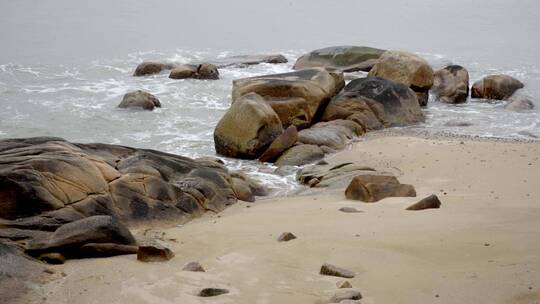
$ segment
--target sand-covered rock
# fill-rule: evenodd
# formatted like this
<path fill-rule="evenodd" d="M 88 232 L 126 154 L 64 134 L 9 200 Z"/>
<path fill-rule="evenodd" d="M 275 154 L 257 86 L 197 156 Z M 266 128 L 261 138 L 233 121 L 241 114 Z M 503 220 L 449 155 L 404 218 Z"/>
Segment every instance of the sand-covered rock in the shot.
<path fill-rule="evenodd" d="M 256 93 L 261 96 L 273 109 L 276 112 L 285 128 L 291 125 L 295 126 L 299 129 L 305 128 L 311 125 L 316 114 L 320 106 L 323 105 L 344 86 L 343 74 L 339 73 L 330 73 L 323 69 L 316 69 L 314 68 L 287 73 L 258 76 L 250 78 L 233 80 L 233 90 L 232 94 L 233 104 L 243 96 L 249 93 Z"/>
<path fill-rule="evenodd" d="M 471 98 L 478 98 L 496 100 L 506 100 L 511 96 L 519 89 L 523 88 L 524 84 L 520 81 L 510 76 L 506 75 L 489 75 L 478 81 L 473 84 L 471 91 Z"/>
<path fill-rule="evenodd" d="M 165 70 L 169 70 L 174 68 L 174 64 L 170 63 L 154 62 L 143 62 L 137 66 L 133 74 L 133 76 L 143 76 L 148 75 L 157 74 Z"/>
<path fill-rule="evenodd" d="M 147 92 L 140 90 L 129 92 L 124 95 L 124 96 L 121 102 L 118 106 L 120 108 L 141 108 L 145 110 L 152 110 L 157 107 L 161 107 L 161 103 L 157 97 Z"/>
<path fill-rule="evenodd" d="M 321 266 L 320 273 L 322 275 L 333 276 L 347 278 L 354 278 L 356 274 L 352 271 L 330 264 L 326 263 Z"/>
<path fill-rule="evenodd" d="M 271 143 L 283 133 L 283 130 L 280 118 L 261 96 L 254 93 L 249 93 L 236 100 L 218 123 L 214 132 L 214 141 L 216 153 L 226 156 L 238 158 L 254 159 L 259 157 L 269 147 Z"/>
<path fill-rule="evenodd" d="M 397 180 L 397 178 L 391 175 L 371 174 L 367 174 L 354 177 L 345 192 L 346 199 L 359 200 L 365 202 L 376 202 L 387 197 L 412 197 L 416 196 L 416 191 L 412 185 L 402 184 Z"/>
<path fill-rule="evenodd" d="M 332 99 L 323 113 L 321 120 L 326 121 L 330 121 L 338 119 L 343 119 L 353 121 L 357 123 L 366 131 L 379 129 L 383 127 L 398 126 L 402 126 L 416 123 L 424 121 L 424 115 L 418 103 L 416 94 L 408 87 L 400 83 L 377 77 L 368 77 L 354 80 L 347 84 L 343 91 Z"/>
<path fill-rule="evenodd" d="M 414 54 L 401 51 L 387 51 L 381 55 L 377 64 L 370 70 L 369 75 L 399 82 L 409 86 L 417 95 L 419 104 L 422 106 L 426 106 L 428 101 L 428 93 L 433 84 L 434 73 L 432 68 L 426 60 Z"/>
<path fill-rule="evenodd" d="M 191 78 L 196 79 L 211 80 L 215 80 L 219 79 L 219 73 L 218 69 L 215 65 L 208 63 L 201 63 L 203 64 L 193 65 L 188 64 L 186 65 L 179 65 L 172 69 L 169 75 L 169 78 L 174 79 L 184 79 Z"/>
<path fill-rule="evenodd" d="M 453 104 L 466 102 L 469 94 L 469 73 L 464 67 L 457 65 L 451 65 L 439 70 L 434 73 L 434 78 L 432 90 L 437 99 L 443 102 Z"/>
<path fill-rule="evenodd" d="M 201 290 L 198 295 L 201 297 L 213 297 L 226 294 L 230 292 L 229 291 L 228 289 L 220 288 L 205 288 Z"/>
<path fill-rule="evenodd" d="M 320 67 L 345 72 L 364 71 L 368 71 L 376 64 L 378 59 L 384 52 L 384 50 L 362 46 L 334 46 L 315 50 L 303 55 L 298 59 L 293 67 L 293 69 L 297 70 L 316 67 Z"/>
<path fill-rule="evenodd" d="M 358 300 L 362 299 L 362 296 L 360 291 L 351 288 L 347 288 L 345 289 L 341 289 L 335 290 L 332 294 L 330 298 L 330 302 L 333 303 L 343 303 L 343 301 L 348 300 Z"/>

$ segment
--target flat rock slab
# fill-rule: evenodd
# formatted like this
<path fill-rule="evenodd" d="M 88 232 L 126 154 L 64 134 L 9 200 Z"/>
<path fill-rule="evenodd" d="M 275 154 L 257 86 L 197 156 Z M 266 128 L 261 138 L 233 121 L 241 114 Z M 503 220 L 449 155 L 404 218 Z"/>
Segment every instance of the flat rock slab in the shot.
<path fill-rule="evenodd" d="M 340 267 L 325 263 L 321 266 L 320 273 L 322 275 L 334 276 L 338 277 L 349 278 L 353 278 L 355 277 L 355 273 L 349 270 Z"/>

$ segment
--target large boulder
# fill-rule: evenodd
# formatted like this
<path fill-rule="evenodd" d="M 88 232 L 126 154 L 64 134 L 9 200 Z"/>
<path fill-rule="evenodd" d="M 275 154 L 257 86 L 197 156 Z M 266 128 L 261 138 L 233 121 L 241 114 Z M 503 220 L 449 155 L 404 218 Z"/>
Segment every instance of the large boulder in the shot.
<path fill-rule="evenodd" d="M 263 97 L 266 102 L 272 107 L 279 117 L 284 127 L 293 125 L 299 129 L 305 128 L 311 125 L 320 107 L 325 105 L 337 92 L 343 88 L 344 82 L 342 73 L 330 73 L 323 69 L 308 69 L 288 73 L 267 75 L 235 80 L 233 82 L 233 86 L 232 99 L 234 103 L 245 94 L 252 93 L 256 93 Z"/>
<path fill-rule="evenodd" d="M 406 52 L 398 51 L 387 51 L 381 55 L 377 64 L 369 71 L 369 76 L 374 76 L 402 83 L 414 90 L 418 97 L 418 101 L 421 106 L 426 106 L 428 101 L 429 94 L 428 93 L 433 84 L 434 74 L 433 70 L 427 61 L 417 55 Z"/>
<path fill-rule="evenodd" d="M 136 90 L 138 91 L 129 92 L 125 94 L 121 102 L 118 106 L 120 108 L 141 108 L 145 110 L 152 110 L 156 107 L 161 107 L 161 104 L 158 98 L 151 94 L 147 92 L 140 90 Z"/>
<path fill-rule="evenodd" d="M 379 129 L 383 127 L 398 126 L 402 126 L 424 121 L 424 116 L 418 103 L 416 94 L 408 87 L 400 83 L 376 77 L 368 77 L 354 80 L 347 84 L 343 91 L 331 100 L 322 115 L 321 120 L 326 121 L 330 121 L 338 119 L 342 119 L 354 121 L 363 127 L 365 131 Z"/>
<path fill-rule="evenodd" d="M 0 140 L 0 239 L 14 240 L 31 252 L 57 252 L 70 254 L 72 249 L 94 253 L 105 250 L 132 252 L 130 248 L 122 248 L 114 245 L 132 244 L 132 240 L 122 225 L 147 225 L 166 222 L 184 223 L 208 211 L 219 212 L 238 200 L 232 186 L 232 177 L 227 168 L 216 162 L 202 160 L 198 161 L 184 157 L 156 151 L 104 144 L 74 144 L 59 138 L 41 138 L 13 139 Z"/>
<path fill-rule="evenodd" d="M 254 93 L 244 95 L 235 101 L 218 123 L 214 132 L 214 140 L 216 152 L 221 155 L 238 158 L 254 159 L 259 157 L 277 137 L 283 133 L 282 124 L 279 117 L 263 98 Z"/>
<path fill-rule="evenodd" d="M 469 94 L 469 73 L 464 67 L 457 65 L 451 65 L 439 70 L 434 73 L 434 78 L 432 90 L 438 100 L 447 103 L 453 104 L 466 102 Z"/>
<path fill-rule="evenodd" d="M 307 129 L 301 130 L 298 134 L 298 142 L 302 143 L 329 147 L 333 149 L 343 149 L 348 142 L 356 136 L 361 135 L 363 131 L 362 127 L 353 121 L 345 120 L 334 120 L 327 122 L 319 122 Z"/>
<path fill-rule="evenodd" d="M 148 75 L 157 74 L 164 70 L 169 70 L 173 68 L 174 68 L 174 64 L 170 63 L 152 62 L 143 62 L 137 66 L 134 72 L 133 76 L 141 76 Z"/>
<path fill-rule="evenodd" d="M 249 66 L 263 63 L 274 64 L 287 63 L 288 61 L 284 55 L 278 54 L 271 54 L 269 55 L 265 54 L 260 55 L 243 55 L 231 56 L 217 59 L 210 62 L 215 65 L 219 68 L 228 67 L 245 67 Z"/>
<path fill-rule="evenodd" d="M 471 90 L 471 98 L 479 98 L 497 100 L 506 100 L 511 96 L 519 89 L 524 87 L 524 84 L 518 80 L 510 76 L 506 75 L 490 75 L 474 83 Z"/>
<path fill-rule="evenodd" d="M 215 80 L 219 79 L 219 72 L 216 66 L 212 64 L 206 63 L 196 65 L 181 65 L 174 68 L 169 74 L 169 78 L 174 79 L 184 79 L 191 78 L 196 79 L 211 80 Z"/>
<path fill-rule="evenodd" d="M 369 71 L 377 62 L 379 58 L 384 52 L 384 50 L 362 46 L 335 46 L 321 49 L 315 50 L 302 56 L 298 59 L 293 67 L 293 69 L 297 70 L 316 67 L 321 67 L 344 72 L 365 71 Z"/>

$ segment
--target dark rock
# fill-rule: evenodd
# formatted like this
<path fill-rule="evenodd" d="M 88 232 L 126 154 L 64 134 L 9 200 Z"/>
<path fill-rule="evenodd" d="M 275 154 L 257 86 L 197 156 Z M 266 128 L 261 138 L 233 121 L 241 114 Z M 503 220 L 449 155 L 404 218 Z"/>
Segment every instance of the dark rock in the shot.
<path fill-rule="evenodd" d="M 200 272 L 205 272 L 205 270 L 202 265 L 198 262 L 189 262 L 189 263 L 185 265 L 182 269 L 183 271 Z"/>
<path fill-rule="evenodd" d="M 148 62 L 143 62 L 137 66 L 135 71 L 134 72 L 133 76 L 142 76 L 146 75 L 157 74 L 164 70 L 168 70 L 173 68 L 175 66 L 174 65 L 170 63 Z"/>
<path fill-rule="evenodd" d="M 212 297 L 221 295 L 229 293 L 229 290 L 221 288 L 205 288 L 201 290 L 198 295 L 201 297 Z"/>
<path fill-rule="evenodd" d="M 394 176 L 384 175 L 377 175 L 367 174 L 365 175 L 361 175 L 354 177 L 345 192 L 346 197 L 347 199 L 358 200 L 365 202 L 375 202 L 388 197 L 413 197 L 417 195 L 413 186 L 405 184 L 401 184 Z"/>
<path fill-rule="evenodd" d="M 218 59 L 211 62 L 219 68 L 228 67 L 245 67 L 258 64 L 264 63 L 275 64 L 286 63 L 289 61 L 283 55 L 277 54 L 271 55 L 244 55 L 232 56 Z"/>
<path fill-rule="evenodd" d="M 524 84 L 518 80 L 510 76 L 506 75 L 490 75 L 474 83 L 472 87 L 471 96 L 473 98 L 479 98 L 495 100 L 505 100 L 511 96 L 519 89 L 524 87 Z"/>
<path fill-rule="evenodd" d="M 343 281 L 338 281 L 336 284 L 337 287 L 341 289 L 344 288 L 352 288 L 352 286 L 350 282 L 346 280 L 341 280 Z"/>
<path fill-rule="evenodd" d="M 331 100 L 322 115 L 321 121 L 329 121 L 340 119 L 350 120 L 357 123 L 366 131 L 380 129 L 383 127 L 400 126 L 408 125 L 424 121 L 424 116 L 413 91 L 403 84 L 388 80 L 376 77 L 368 77 L 353 80 L 346 86 L 342 92 Z"/>
<path fill-rule="evenodd" d="M 416 203 L 405 209 L 408 210 L 421 210 L 435 208 L 440 208 L 441 204 L 441 203 L 437 196 L 433 194 L 429 196 L 424 198 Z"/>
<path fill-rule="evenodd" d="M 40 260 L 46 263 L 51 264 L 64 264 L 66 260 L 66 258 L 60 253 L 52 252 L 50 253 L 46 253 L 39 255 L 38 260 Z"/>
<path fill-rule="evenodd" d="M 362 127 L 354 121 L 342 120 L 334 120 L 327 122 L 319 122 L 307 129 L 301 130 L 298 134 L 298 142 L 301 143 L 328 147 L 334 149 L 343 149 L 347 143 L 349 143 L 354 137 L 363 133 Z"/>
<path fill-rule="evenodd" d="M 276 138 L 268 148 L 258 159 L 262 162 L 271 162 L 278 158 L 281 154 L 293 145 L 297 140 L 297 136 L 298 132 L 295 126 L 291 125 L 277 138 Z"/>
<path fill-rule="evenodd" d="M 399 82 L 411 88 L 417 95 L 420 106 L 426 106 L 428 101 L 428 92 L 433 84 L 434 74 L 433 70 L 427 61 L 416 55 L 410 53 L 398 51 L 387 51 L 381 55 L 377 64 L 370 70 L 369 75 Z"/>
<path fill-rule="evenodd" d="M 356 290 L 351 288 L 346 288 L 348 289 L 339 289 L 333 292 L 333 294 L 330 299 L 331 303 L 342 303 L 342 301 L 347 300 L 358 300 L 362 299 L 362 296 L 360 292 Z"/>
<path fill-rule="evenodd" d="M 234 102 L 218 123 L 214 132 L 214 140 L 216 152 L 222 155 L 231 157 L 251 159 L 258 158 L 268 147 L 271 143 L 283 133 L 283 129 L 279 117 L 274 111 L 259 95 L 252 93 L 243 96 Z"/>
<path fill-rule="evenodd" d="M 355 277 L 355 273 L 349 270 L 325 263 L 326 264 L 323 264 L 320 270 L 320 274 L 323 275 L 340 277 L 347 278 L 353 278 Z"/>
<path fill-rule="evenodd" d="M 369 47 L 359 46 L 336 46 L 315 50 L 302 56 L 298 59 L 293 67 L 293 69 L 297 70 L 316 67 L 321 67 L 344 72 L 365 71 L 369 71 L 375 64 L 384 51 L 384 50 Z"/>
<path fill-rule="evenodd" d="M 283 232 L 278 238 L 278 242 L 285 242 L 296 239 L 297 238 L 293 233 L 289 232 Z"/>
<path fill-rule="evenodd" d="M 160 244 L 156 243 L 151 243 L 153 244 L 148 244 L 139 246 L 137 252 L 137 260 L 144 262 L 164 262 L 169 260 L 174 257 L 174 253 L 168 248 Z"/>
<path fill-rule="evenodd" d="M 338 210 L 345 213 L 362 213 L 363 211 L 357 209 L 352 207 L 343 207 Z"/>
<path fill-rule="evenodd" d="M 145 110 L 152 110 L 156 107 L 161 107 L 161 104 L 157 97 L 147 92 L 140 90 L 135 91 L 131 92 L 125 94 L 121 102 L 118 106 L 120 108 L 141 108 Z"/>
<path fill-rule="evenodd" d="M 457 65 L 451 65 L 435 72 L 434 77 L 432 91 L 436 97 L 438 99 L 443 102 L 455 104 L 456 103 L 465 103 L 469 94 L 469 73 L 464 67 Z"/>
<path fill-rule="evenodd" d="M 344 85 L 343 75 L 340 73 L 330 73 L 323 69 L 308 69 L 304 70 L 280 74 L 267 75 L 235 80 L 233 82 L 233 90 L 232 94 L 233 104 L 243 96 L 249 93 L 256 93 L 263 97 L 266 102 L 270 105 L 277 114 L 285 128 L 291 125 L 293 125 L 300 129 L 307 127 L 311 125 L 320 107 L 326 105 L 327 101 L 339 91 Z"/>
<path fill-rule="evenodd" d="M 275 165 L 280 167 L 285 165 L 292 166 L 300 166 L 318 161 L 324 157 L 324 153 L 319 146 L 313 145 L 300 144 L 292 147 L 287 150 L 276 160 Z"/>

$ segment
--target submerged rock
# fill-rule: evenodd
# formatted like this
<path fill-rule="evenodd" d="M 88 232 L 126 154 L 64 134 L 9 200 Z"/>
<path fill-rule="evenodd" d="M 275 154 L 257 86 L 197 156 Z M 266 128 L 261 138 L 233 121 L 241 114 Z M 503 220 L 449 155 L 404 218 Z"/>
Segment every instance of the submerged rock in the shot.
<path fill-rule="evenodd" d="M 161 104 L 158 98 L 151 94 L 147 92 L 140 90 L 135 91 L 131 92 L 125 94 L 121 102 L 118 106 L 120 108 L 141 108 L 145 110 L 152 110 L 156 107 L 161 107 Z"/>
<path fill-rule="evenodd" d="M 388 197 L 412 197 L 416 196 L 416 192 L 413 186 L 405 184 L 401 184 L 394 176 L 386 175 L 375 175 L 367 174 L 365 175 L 361 175 L 354 177 L 345 192 L 346 197 L 347 199 L 358 200 L 365 202 L 375 202 Z"/>
<path fill-rule="evenodd" d="M 377 64 L 373 67 L 369 73 L 369 76 L 381 77 L 382 78 L 402 83 L 411 88 L 417 95 L 419 104 L 422 106 L 426 106 L 428 101 L 428 93 L 433 84 L 434 74 L 433 70 L 427 61 L 417 55 L 406 52 L 398 51 L 388 51 L 381 55 Z"/>
<path fill-rule="evenodd" d="M 276 112 L 285 128 L 291 125 L 293 125 L 299 129 L 305 128 L 311 125 L 319 107 L 323 105 L 344 86 L 343 74 L 339 73 L 330 73 L 322 69 L 308 69 L 287 73 L 259 76 L 255 77 L 235 80 L 233 82 L 233 90 L 232 94 L 233 104 L 243 96 L 249 93 L 258 93 L 272 108 Z"/>
<path fill-rule="evenodd" d="M 447 103 L 465 103 L 469 94 L 469 73 L 464 67 L 457 65 L 451 65 L 435 72 L 432 90 L 438 100 Z"/>
<path fill-rule="evenodd" d="M 279 117 L 269 105 L 258 95 L 254 93 L 244 95 L 235 101 L 218 123 L 214 132 L 214 141 L 216 153 L 226 156 L 238 158 L 254 159 L 259 157 L 268 147 L 277 138 L 283 133 L 282 125 Z"/>
<path fill-rule="evenodd" d="M 474 83 L 471 90 L 471 98 L 479 98 L 497 100 L 506 100 L 519 89 L 524 87 L 524 84 L 518 80 L 510 76 L 506 75 L 490 75 Z"/>
<path fill-rule="evenodd" d="M 384 52 L 384 50 L 362 46 L 335 46 L 316 50 L 302 56 L 298 59 L 293 67 L 296 70 L 317 67 L 327 68 L 344 72 L 365 71 L 369 71 L 375 64 L 379 58 Z"/>
<path fill-rule="evenodd" d="M 529 97 L 515 93 L 509 98 L 509 99 L 507 104 L 503 107 L 506 109 L 511 111 L 515 111 L 517 112 L 530 110 L 534 108 L 534 104 Z"/>
<path fill-rule="evenodd" d="M 263 63 L 276 64 L 287 63 L 288 61 L 286 57 L 280 54 L 274 54 L 266 55 L 241 55 L 226 57 L 211 61 L 211 63 L 215 65 L 219 68 L 230 67 L 245 67 L 249 66 Z"/>
<path fill-rule="evenodd" d="M 279 167 L 284 166 L 300 166 L 308 164 L 324 158 L 324 153 L 321 148 L 315 145 L 300 144 L 292 147 L 284 152 L 280 157 L 276 160 L 275 165 Z"/>
<path fill-rule="evenodd" d="M 333 276 L 347 278 L 353 278 L 355 277 L 355 273 L 349 270 L 329 264 L 326 263 L 321 266 L 320 273 L 322 275 Z"/>
<path fill-rule="evenodd" d="M 173 68 L 174 68 L 174 64 L 170 63 L 150 62 L 143 62 L 137 66 L 134 72 L 133 76 L 143 76 L 148 75 L 157 74 L 164 70 L 169 70 Z"/>
<path fill-rule="evenodd" d="M 357 123 L 366 131 L 379 129 L 383 127 L 398 126 L 402 126 L 424 121 L 424 116 L 413 91 L 403 84 L 377 77 L 369 77 L 352 80 L 344 89 L 341 93 L 332 99 L 326 108 L 322 116 L 321 120 L 328 121 L 339 119 L 344 119 L 353 121 Z"/>
<path fill-rule="evenodd" d="M 408 210 L 422 210 L 427 209 L 440 208 L 441 204 L 440 200 L 439 199 L 436 195 L 433 194 L 429 196 L 424 198 L 416 203 L 405 209 Z"/>

